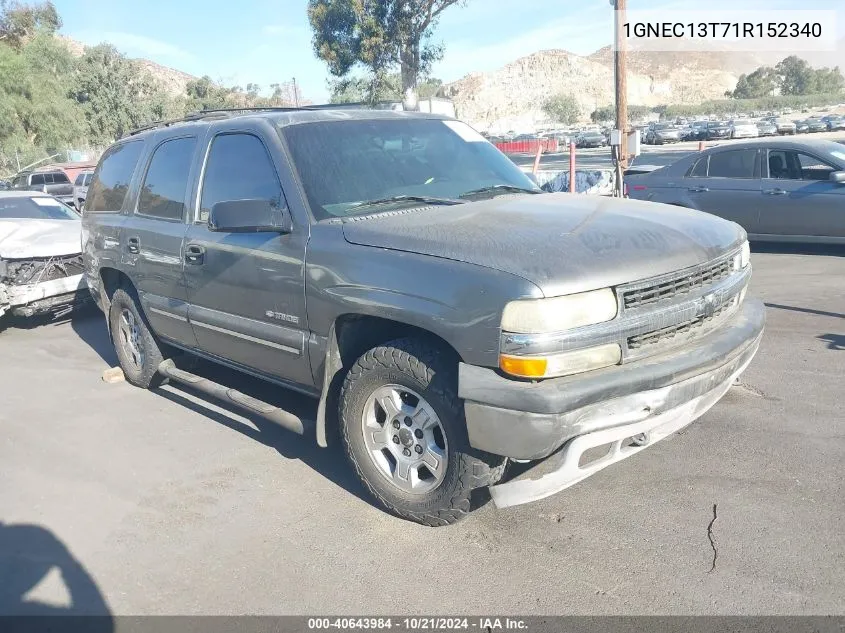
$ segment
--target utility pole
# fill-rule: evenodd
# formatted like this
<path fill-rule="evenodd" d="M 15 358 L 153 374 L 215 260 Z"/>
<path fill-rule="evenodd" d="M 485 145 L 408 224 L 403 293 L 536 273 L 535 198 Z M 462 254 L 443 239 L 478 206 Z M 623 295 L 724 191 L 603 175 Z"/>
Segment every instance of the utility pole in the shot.
<path fill-rule="evenodd" d="M 621 133 L 621 143 L 618 148 L 617 163 L 617 195 L 622 196 L 622 173 L 627 166 L 628 117 L 627 96 L 626 55 L 627 44 L 623 28 L 626 17 L 627 0 L 610 0 L 614 8 L 614 35 L 615 39 L 614 62 L 615 90 L 616 120 L 616 127 Z"/>
<path fill-rule="evenodd" d="M 298 109 L 299 105 L 299 99 L 296 81 L 295 77 L 292 78 L 293 84 L 293 89 L 294 95 L 295 105 Z"/>

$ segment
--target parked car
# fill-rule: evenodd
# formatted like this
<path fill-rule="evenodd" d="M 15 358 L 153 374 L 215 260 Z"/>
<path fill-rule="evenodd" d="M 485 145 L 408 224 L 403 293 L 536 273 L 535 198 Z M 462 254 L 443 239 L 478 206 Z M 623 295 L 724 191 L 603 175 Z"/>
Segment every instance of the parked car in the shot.
<path fill-rule="evenodd" d="M 29 317 L 37 314 L 65 312 L 91 299 L 83 280 L 80 216 L 71 207 L 51 196 L 37 191 L 2 191 L 0 195 L 0 319 L 8 312 L 21 317 Z"/>
<path fill-rule="evenodd" d="M 828 130 L 827 123 L 821 119 L 816 117 L 811 117 L 805 121 L 808 133 L 813 133 L 824 132 Z"/>
<path fill-rule="evenodd" d="M 782 117 L 772 116 L 763 120 L 773 123 L 777 128 L 777 133 L 781 135 L 794 135 L 797 131 L 796 123 L 787 119 Z"/>
<path fill-rule="evenodd" d="M 731 125 L 726 121 L 713 121 L 709 122 L 705 131 L 705 140 L 710 140 L 727 139 L 731 137 Z"/>
<path fill-rule="evenodd" d="M 755 138 L 759 136 L 759 132 L 756 123 L 748 119 L 739 119 L 729 121 L 730 134 L 730 138 L 734 139 L 745 138 Z"/>
<path fill-rule="evenodd" d="M 840 243 L 845 243 L 845 151 L 841 144 L 829 141 L 779 138 L 724 145 L 690 155 L 669 166 L 648 173 L 627 178 L 630 198 L 667 203 L 708 212 L 736 222 L 745 228 L 751 239 Z"/>
<path fill-rule="evenodd" d="M 769 119 L 762 119 L 756 123 L 759 137 L 775 136 L 779 136 L 778 127 L 776 123 Z"/>
<path fill-rule="evenodd" d="M 706 133 L 709 121 L 693 121 L 690 126 L 691 130 L 689 137 L 689 140 L 706 140 Z"/>
<path fill-rule="evenodd" d="M 845 117 L 833 115 L 829 115 L 821 118 L 822 121 L 825 122 L 828 131 L 834 131 L 845 130 Z"/>
<path fill-rule="evenodd" d="M 74 182 L 73 193 L 73 203 L 76 209 L 81 211 L 84 205 L 85 200 L 87 196 L 87 192 L 93 172 L 94 171 L 83 171 L 78 174 Z"/>
<path fill-rule="evenodd" d="M 50 195 L 67 204 L 73 204 L 73 186 L 65 173 L 60 170 L 51 170 L 49 171 L 24 171 L 16 175 L 13 181 L 13 189 L 25 191 L 39 191 Z"/>
<path fill-rule="evenodd" d="M 607 138 L 599 131 L 582 131 L 576 135 L 575 139 L 576 147 L 580 148 L 603 147 L 607 146 L 608 142 Z"/>
<path fill-rule="evenodd" d="M 796 133 L 800 134 L 804 134 L 809 132 L 809 125 L 807 121 L 803 120 L 794 121 L 796 128 Z"/>
<path fill-rule="evenodd" d="M 651 124 L 644 140 L 646 144 L 663 145 L 661 144 L 679 142 L 681 139 L 681 133 L 679 128 L 672 124 L 668 123 L 654 123 Z"/>
<path fill-rule="evenodd" d="M 494 502 L 504 507 L 548 496 L 684 427 L 718 401 L 754 356 L 764 328 L 764 307 L 745 295 L 751 272 L 746 234 L 736 223 L 673 207 L 612 198 L 541 192 L 520 169 L 466 124 L 440 115 L 384 111 L 289 110 L 212 116 L 128 134 L 105 152 L 94 174 L 83 217 L 85 268 L 90 290 L 106 315 L 119 362 L 129 384 L 147 388 L 166 378 L 269 418 L 299 434 L 316 435 L 318 443 L 341 441 L 353 470 L 378 504 L 401 517 L 433 526 L 452 523 L 467 513 L 472 489 L 489 485 Z M 312 422 L 185 371 L 169 355 L 174 348 L 188 351 L 320 399 Z M 508 458 L 538 462 L 514 480 L 503 479 Z M 616 448 L 596 461 L 592 449 L 609 444 Z M 411 149 L 404 138 L 420 138 L 423 149 Z M 326 418 L 338 428 L 337 436 L 326 432 Z"/>

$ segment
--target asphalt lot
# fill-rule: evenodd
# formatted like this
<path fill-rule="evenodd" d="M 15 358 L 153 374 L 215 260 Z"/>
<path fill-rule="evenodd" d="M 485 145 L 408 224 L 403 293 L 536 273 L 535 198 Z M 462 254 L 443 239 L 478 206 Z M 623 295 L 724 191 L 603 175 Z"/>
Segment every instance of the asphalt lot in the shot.
<path fill-rule="evenodd" d="M 9 327 L 0 334 L 2 401 L 0 419 L 0 614 L 20 610 L 24 599 L 91 612 L 122 614 L 404 614 L 845 614 L 845 533 L 842 528 L 845 421 L 842 406 L 842 377 L 845 372 L 845 249 L 755 249 L 753 292 L 769 304 L 767 332 L 759 354 L 742 379 L 714 409 L 679 434 L 545 501 L 501 511 L 488 503 L 454 527 L 431 529 L 392 518 L 366 502 L 337 447 L 326 449 L 258 420 L 251 421 L 173 386 L 150 392 L 101 381 L 102 370 L 115 364 L 102 317 L 93 313 L 69 322 Z M 205 368 L 247 390 L 308 413 L 312 403 L 248 379 Z M 707 536 L 711 521 L 717 559 Z"/>
<path fill-rule="evenodd" d="M 663 166 L 673 163 L 689 153 L 697 151 L 700 144 L 696 141 L 657 146 L 641 144 L 641 155 L 635 158 L 631 166 L 642 165 L 652 165 Z M 609 148 L 583 148 L 576 151 L 576 168 L 581 169 L 612 169 L 612 163 Z M 569 157 L 568 149 L 558 153 L 542 155 L 540 169 L 569 169 Z M 845 143 L 845 132 L 835 132 L 804 134 L 794 137 L 800 139 L 827 139 Z M 533 166 L 535 156 L 526 154 L 515 154 L 509 156 L 516 164 L 525 167 Z M 715 141 L 706 143 L 707 146 L 717 145 Z M 733 141 L 722 141 L 729 144 Z"/>

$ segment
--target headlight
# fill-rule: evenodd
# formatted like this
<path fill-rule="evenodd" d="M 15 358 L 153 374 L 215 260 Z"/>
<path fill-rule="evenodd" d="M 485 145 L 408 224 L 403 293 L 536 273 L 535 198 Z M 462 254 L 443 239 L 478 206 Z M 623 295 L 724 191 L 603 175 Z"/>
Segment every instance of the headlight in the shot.
<path fill-rule="evenodd" d="M 505 372 L 514 376 L 537 379 L 544 378 L 557 377 L 584 372 L 617 364 L 621 361 L 621 349 L 618 344 L 612 343 L 568 352 L 538 356 L 516 356 L 500 354 L 500 368 Z"/>
<path fill-rule="evenodd" d="M 735 270 L 740 270 L 745 268 L 750 262 L 750 246 L 748 241 L 746 240 L 743 244 L 740 252 L 734 257 L 734 261 L 733 266 Z"/>
<path fill-rule="evenodd" d="M 616 296 L 610 288 L 551 298 L 513 301 L 507 304 L 503 312 L 501 326 L 503 331 L 524 334 L 550 333 L 608 321 L 616 317 L 618 310 Z"/>

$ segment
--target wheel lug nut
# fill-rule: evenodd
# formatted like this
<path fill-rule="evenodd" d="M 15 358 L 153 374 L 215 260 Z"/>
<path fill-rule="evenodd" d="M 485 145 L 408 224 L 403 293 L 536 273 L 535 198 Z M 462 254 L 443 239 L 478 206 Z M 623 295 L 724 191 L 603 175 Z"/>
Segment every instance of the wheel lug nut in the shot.
<path fill-rule="evenodd" d="M 423 435 L 423 433 L 420 429 L 416 429 L 414 432 L 415 437 L 418 439 L 422 439 Z"/>
<path fill-rule="evenodd" d="M 418 444 L 416 445 L 415 446 L 415 450 L 417 454 L 422 454 L 423 450 L 422 446 Z"/>
<path fill-rule="evenodd" d="M 395 444 L 399 444 L 400 442 L 398 435 L 394 435 L 392 439 Z"/>
<path fill-rule="evenodd" d="M 407 457 L 408 457 L 411 455 L 411 451 L 407 448 L 403 450 L 403 454 Z"/>
<path fill-rule="evenodd" d="M 406 416 L 404 419 L 404 421 L 406 426 L 410 426 L 412 425 L 412 421 L 411 418 Z"/>
<path fill-rule="evenodd" d="M 400 427 L 400 423 L 398 420 L 394 420 L 392 425 L 395 429 L 399 429 Z"/>

